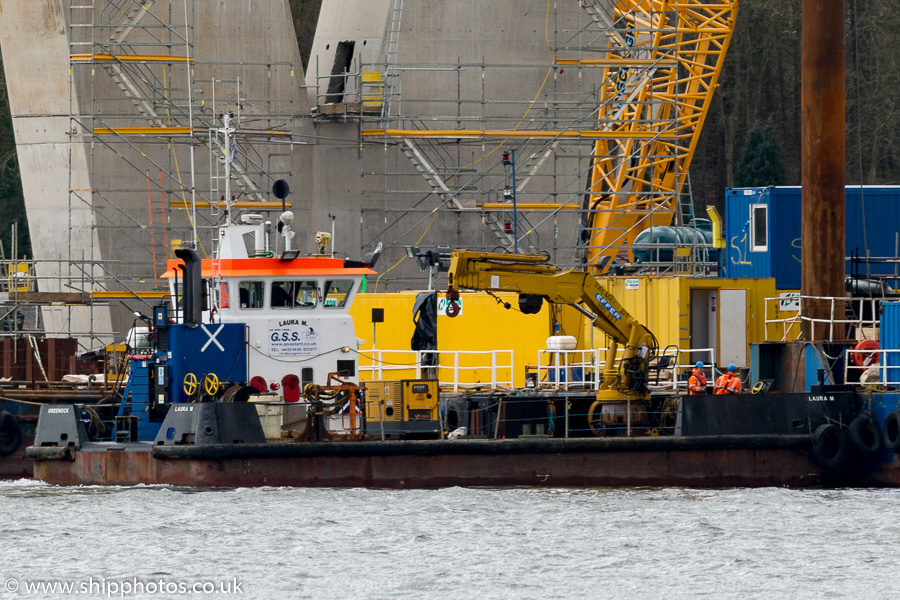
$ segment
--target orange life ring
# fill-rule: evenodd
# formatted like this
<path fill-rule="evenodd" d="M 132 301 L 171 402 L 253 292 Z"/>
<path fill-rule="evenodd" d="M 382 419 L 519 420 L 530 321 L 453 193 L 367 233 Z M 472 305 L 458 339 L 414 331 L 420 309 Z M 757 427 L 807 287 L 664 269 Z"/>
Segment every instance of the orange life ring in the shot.
<path fill-rule="evenodd" d="M 861 367 L 866 367 L 875 364 L 879 361 L 879 356 L 877 352 L 855 352 L 852 355 L 852 360 L 855 365 Z M 878 341 L 870 339 L 866 339 L 859 342 L 854 349 L 857 351 L 862 351 L 866 350 L 871 351 L 880 349 L 880 345 Z"/>

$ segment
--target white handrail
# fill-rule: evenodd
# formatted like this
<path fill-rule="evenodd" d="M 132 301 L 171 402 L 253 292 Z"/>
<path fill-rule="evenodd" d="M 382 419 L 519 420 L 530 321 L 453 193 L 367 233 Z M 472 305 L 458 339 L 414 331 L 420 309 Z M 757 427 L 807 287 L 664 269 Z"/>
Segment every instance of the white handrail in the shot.
<path fill-rule="evenodd" d="M 574 389 L 584 389 L 599 390 L 600 372 L 607 351 L 606 347 L 593 350 L 539 350 L 538 355 L 536 386 L 541 388 Z M 669 390 L 676 391 L 687 385 L 684 373 L 690 371 L 698 360 L 702 360 L 705 368 L 711 368 L 710 379 L 714 379 L 716 372 L 715 348 L 703 348 L 699 349 L 678 349 L 674 355 L 669 355 L 672 360 L 667 366 L 660 368 L 659 373 L 669 372 L 664 381 L 655 382 L 648 381 L 648 386 L 656 390 Z M 624 350 L 620 346 L 617 350 L 616 368 Z"/>
<path fill-rule="evenodd" d="M 515 371 L 514 352 L 510 350 L 477 351 L 399 350 L 371 350 L 359 352 L 359 369 L 362 381 L 376 379 L 410 379 L 415 378 L 438 379 L 441 388 L 456 391 L 473 388 L 508 389 L 515 387 Z M 428 357 L 433 357 L 434 364 L 429 364 Z"/>
<path fill-rule="evenodd" d="M 837 325 L 851 325 L 857 328 L 875 328 L 879 326 L 880 321 L 876 316 L 878 312 L 876 303 L 883 299 L 878 298 L 828 297 L 799 295 L 773 298 L 765 298 L 765 332 L 767 341 L 771 341 L 769 333 L 769 325 L 776 325 L 776 336 L 779 325 L 782 331 L 781 341 L 787 341 L 795 326 L 801 326 L 805 322 L 813 324 L 817 323 L 827 325 L 829 330 L 829 340 L 834 339 L 834 330 Z M 829 318 L 813 318 L 804 313 L 804 303 L 812 300 L 829 302 Z M 847 318 L 847 308 L 851 308 L 856 318 Z M 791 316 L 780 317 L 784 313 L 791 313 Z M 870 320 L 862 317 L 867 314 L 871 315 Z M 770 314 L 775 316 L 770 319 Z"/>
<path fill-rule="evenodd" d="M 377 379 L 408 379 L 415 378 L 438 379 L 441 388 L 456 391 L 473 388 L 508 389 L 515 387 L 515 373 L 514 352 L 510 350 L 476 351 L 398 350 L 373 350 L 359 353 L 359 368 L 361 381 Z M 599 390 L 600 370 L 606 355 L 607 348 L 578 350 L 539 350 L 535 386 L 542 388 Z M 690 371 L 699 359 L 703 362 L 710 379 L 714 379 L 717 373 L 714 348 L 678 349 L 669 363 L 658 372 L 668 375 L 647 382 L 652 389 L 678 391 L 687 386 L 685 373 Z M 434 357 L 434 364 L 429 364 L 428 357 Z M 617 352 L 619 358 L 624 350 L 620 347 Z M 655 373 L 651 364 L 650 374 Z"/>
<path fill-rule="evenodd" d="M 847 349 L 844 364 L 844 382 L 857 381 L 863 386 L 881 389 L 900 388 L 900 349 Z"/>

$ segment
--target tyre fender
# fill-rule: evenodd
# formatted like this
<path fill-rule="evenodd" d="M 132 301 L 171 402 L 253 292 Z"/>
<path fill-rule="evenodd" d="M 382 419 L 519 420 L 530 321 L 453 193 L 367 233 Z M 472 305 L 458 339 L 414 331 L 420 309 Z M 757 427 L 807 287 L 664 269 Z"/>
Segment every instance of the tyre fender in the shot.
<path fill-rule="evenodd" d="M 877 424 L 873 418 L 867 415 L 859 415 L 850 422 L 848 429 L 848 433 L 854 448 L 865 454 L 871 454 L 876 452 L 881 449 L 882 433 Z"/>
<path fill-rule="evenodd" d="M 882 433 L 882 440 L 885 448 L 890 451 L 896 453 L 900 452 L 900 410 L 894 410 L 886 415 Z"/>
<path fill-rule="evenodd" d="M 15 452 L 20 446 L 22 442 L 22 432 L 16 419 L 13 415 L 6 411 L 0 411 L 0 457 L 9 455 Z"/>
<path fill-rule="evenodd" d="M 818 427 L 813 434 L 812 439 L 812 451 L 815 461 L 821 466 L 828 469 L 837 467 L 846 462 L 848 455 L 848 451 L 846 438 L 837 425 L 831 424 L 823 424 Z"/>

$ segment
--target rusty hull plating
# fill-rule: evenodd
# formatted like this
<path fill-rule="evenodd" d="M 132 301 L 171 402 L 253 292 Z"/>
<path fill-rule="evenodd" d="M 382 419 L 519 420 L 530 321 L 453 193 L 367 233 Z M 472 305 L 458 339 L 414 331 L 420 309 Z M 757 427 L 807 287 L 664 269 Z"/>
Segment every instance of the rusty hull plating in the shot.
<path fill-rule="evenodd" d="M 456 486 L 683 486 L 708 488 L 780 486 L 804 487 L 818 483 L 823 473 L 810 456 L 810 436 L 737 436 L 606 438 L 486 441 L 415 441 L 372 443 L 273 444 L 155 447 L 145 444 L 120 445 L 116 448 L 89 443 L 82 451 L 60 452 L 58 448 L 36 448 L 35 475 L 37 479 L 64 485 L 113 485 L 154 484 L 227 487 L 285 486 L 322 487 L 432 488 Z"/>

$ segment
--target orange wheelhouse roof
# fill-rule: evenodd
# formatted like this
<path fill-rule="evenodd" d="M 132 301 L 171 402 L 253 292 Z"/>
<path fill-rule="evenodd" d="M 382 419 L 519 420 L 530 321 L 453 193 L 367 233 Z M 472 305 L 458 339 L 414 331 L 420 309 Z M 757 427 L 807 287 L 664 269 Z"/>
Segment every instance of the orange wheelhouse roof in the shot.
<path fill-rule="evenodd" d="M 223 259 L 219 261 L 218 272 L 213 273 L 213 259 L 203 259 L 201 264 L 202 276 L 206 278 L 215 276 L 230 277 L 308 276 L 373 275 L 377 272 L 367 267 L 345 267 L 342 259 L 323 258 L 315 257 L 313 258 L 297 258 L 293 260 L 283 262 L 277 258 Z M 183 265 L 182 261 L 176 259 L 167 261 L 167 271 L 160 277 L 167 279 L 174 277 L 176 267 Z"/>

